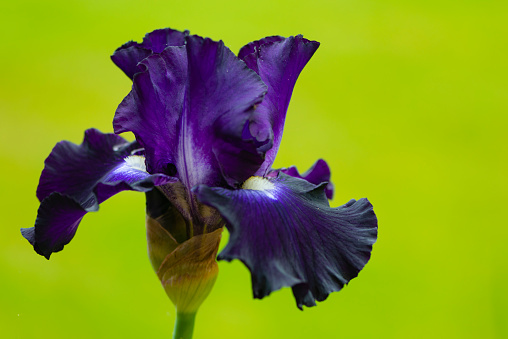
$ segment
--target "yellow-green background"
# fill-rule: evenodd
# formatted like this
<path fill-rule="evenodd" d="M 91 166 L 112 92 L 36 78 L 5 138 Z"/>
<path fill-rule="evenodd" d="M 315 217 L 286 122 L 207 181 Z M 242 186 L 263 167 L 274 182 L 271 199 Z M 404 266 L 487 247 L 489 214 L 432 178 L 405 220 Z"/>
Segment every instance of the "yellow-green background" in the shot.
<path fill-rule="evenodd" d="M 49 261 L 37 255 L 21 236 L 18 228 L 33 226 L 38 206 L 35 191 L 43 162 L 56 142 L 65 139 L 80 143 L 86 128 L 95 127 L 109 133 L 115 108 L 130 89 L 130 80 L 108 60 L 114 49 L 130 39 L 140 40 L 147 31 L 168 26 L 223 41 L 235 52 L 247 42 L 267 36 L 301 34 L 322 44 L 296 84 L 276 166 L 296 165 L 304 171 L 320 156 L 329 162 L 337 192 L 331 205 L 343 204 L 351 198 L 369 197 L 379 218 L 379 238 L 368 266 L 347 287 L 316 307 L 299 312 L 288 288 L 261 301 L 252 299 L 249 272 L 238 262 L 220 264 L 219 281 L 198 314 L 195 338 L 508 338 L 508 258 L 507 191 L 508 1 L 268 1 L 221 2 L 207 1 L 3 1 L 0 8 L 0 197 L 1 201 L 0 256 L 0 337 L 5 338 L 169 338 L 175 314 L 148 262 L 145 245 L 143 193 L 127 192 L 114 197 L 84 219 L 73 242 Z"/>

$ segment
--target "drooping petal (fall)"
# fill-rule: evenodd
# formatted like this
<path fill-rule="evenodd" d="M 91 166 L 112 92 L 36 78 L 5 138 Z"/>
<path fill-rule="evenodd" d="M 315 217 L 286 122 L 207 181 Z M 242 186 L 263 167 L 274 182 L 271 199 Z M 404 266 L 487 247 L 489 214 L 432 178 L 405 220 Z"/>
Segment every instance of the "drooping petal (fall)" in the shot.
<path fill-rule="evenodd" d="M 325 192 L 328 199 L 333 199 L 334 187 L 331 181 L 331 174 L 330 169 L 328 165 L 325 160 L 319 159 L 313 166 L 301 175 L 295 165 L 290 167 L 272 170 L 267 174 L 267 177 L 276 177 L 280 171 L 281 172 L 294 177 L 304 179 L 313 184 L 317 185 L 326 182 Z"/>
<path fill-rule="evenodd" d="M 97 211 L 100 203 L 121 191 L 128 190 L 147 192 L 155 186 L 166 184 L 178 180 L 163 174 L 149 174 L 144 169 L 144 160 L 142 156 L 132 155 L 140 146 L 135 142 L 130 143 L 115 134 L 104 134 L 94 129 L 90 129 L 85 132 L 85 137 L 83 143 L 79 145 L 66 141 L 59 142 L 52 151 L 46 160 L 37 191 L 37 196 L 41 202 L 34 228 L 22 229 L 23 234 L 38 253 L 48 258 L 54 252 L 60 251 L 72 239 L 81 220 L 87 212 Z"/>
<path fill-rule="evenodd" d="M 33 246 L 35 251 L 39 254 L 49 259 L 51 254 L 62 250 L 64 246 L 71 241 L 75 234 L 80 221 L 87 212 L 80 204 L 73 199 L 56 192 L 44 199 L 39 208 L 35 225 L 35 227 L 21 229 L 22 234 Z"/>
<path fill-rule="evenodd" d="M 250 43 L 242 48 L 239 53 L 239 58 L 245 61 L 248 66 L 257 73 L 268 87 L 267 93 L 263 101 L 258 107 L 250 125 L 250 129 L 254 135 L 258 129 L 266 130 L 265 123 L 270 122 L 273 132 L 273 147 L 266 154 L 266 159 L 256 175 L 264 176 L 273 163 L 281 141 L 286 114 L 295 84 L 300 73 L 319 46 L 319 42 L 306 40 L 300 35 L 287 38 L 272 36 Z"/>
<path fill-rule="evenodd" d="M 197 184 L 205 184 L 213 186 L 224 186 L 242 182 L 255 173 L 264 160 L 264 154 L 271 144 L 270 133 L 258 134 L 254 135 L 246 132 L 257 105 L 261 102 L 266 91 L 266 87 L 259 76 L 234 55 L 223 43 L 195 36 L 187 36 L 185 45 L 165 48 L 161 53 L 151 55 L 140 62 L 144 70 L 134 76 L 133 89 L 118 107 L 114 120 L 115 133 L 132 131 L 146 152 L 148 172 L 167 173 L 169 167 L 186 187 L 190 188 Z"/>
<path fill-rule="evenodd" d="M 138 43 L 133 41 L 129 41 L 117 49 L 111 57 L 112 61 L 130 78 L 132 79 L 135 73 L 139 72 L 143 69 L 138 68 L 138 63 L 153 53 L 161 53 L 167 46 L 182 46 L 185 42 L 185 37 L 189 35 L 189 31 L 179 31 L 168 28 L 164 28 L 148 33 L 144 38 L 142 43 Z"/>
<path fill-rule="evenodd" d="M 377 220 L 372 207 L 367 199 L 352 200 L 340 207 L 330 208 L 324 190 L 326 184 L 314 185 L 306 181 L 280 173 L 277 178 L 271 179 L 256 177 L 250 178 L 240 190 L 230 190 L 222 188 L 212 188 L 201 185 L 194 190 L 201 202 L 217 208 L 225 220 L 231 236 L 228 244 L 220 254 L 219 259 L 228 260 L 239 259 L 249 268 L 252 278 L 254 298 L 262 298 L 286 285 L 292 287 L 298 307 L 315 305 L 315 300 L 322 301 L 332 292 L 340 290 L 344 285 L 354 278 L 369 260 L 373 244 L 377 236 Z"/>

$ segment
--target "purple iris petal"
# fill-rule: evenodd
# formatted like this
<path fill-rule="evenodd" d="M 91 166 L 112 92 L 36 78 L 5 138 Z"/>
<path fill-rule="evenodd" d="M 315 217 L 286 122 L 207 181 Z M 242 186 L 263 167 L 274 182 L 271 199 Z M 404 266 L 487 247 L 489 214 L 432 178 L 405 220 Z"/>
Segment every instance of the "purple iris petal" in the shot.
<path fill-rule="evenodd" d="M 265 145 L 271 142 L 245 132 L 245 127 L 254 113 L 255 105 L 260 104 L 266 91 L 266 87 L 257 74 L 251 70 L 222 43 L 195 36 L 187 36 L 185 46 L 168 47 L 159 54 L 154 54 L 146 58 L 140 64 L 146 69 L 134 76 L 133 89 L 118 107 L 114 120 L 115 133 L 132 131 L 146 151 L 148 172 L 168 173 L 168 168 L 176 171 L 176 175 L 186 187 L 190 188 L 199 183 L 215 186 L 233 185 L 246 179 L 257 170 L 264 160 Z M 262 138 L 270 138 L 269 134 L 265 133 Z"/>
<path fill-rule="evenodd" d="M 249 43 L 241 48 L 238 54 L 238 57 L 244 61 L 245 57 L 249 55 L 257 52 L 261 46 L 269 44 L 274 42 L 278 42 L 287 39 L 281 36 L 269 36 Z"/>
<path fill-rule="evenodd" d="M 157 186 L 176 181 L 177 179 L 161 174 L 150 174 L 135 166 L 136 160 L 142 165 L 140 156 L 129 156 L 139 148 L 138 142 L 128 143 L 125 139 L 113 134 L 104 134 L 94 129 L 90 129 L 85 132 L 85 138 L 80 146 L 67 141 L 63 141 L 57 144 L 46 160 L 37 191 L 37 196 L 41 202 L 35 228 L 23 229 L 22 233 L 30 242 L 38 253 L 48 258 L 52 253 L 60 250 L 71 240 L 82 217 L 88 212 L 98 210 L 99 204 L 119 192 L 125 190 L 132 190 L 146 192 Z M 140 158 L 132 160 L 132 157 Z"/>
<path fill-rule="evenodd" d="M 262 103 L 258 106 L 255 117 L 249 126 L 254 136 L 258 129 L 266 131 L 265 122 L 271 123 L 273 131 L 273 147 L 266 154 L 266 160 L 256 174 L 262 176 L 271 168 L 280 144 L 287 110 L 295 83 L 300 73 L 319 46 L 319 42 L 306 40 L 300 35 L 287 38 L 277 37 L 269 37 L 251 43 L 243 47 L 239 53 L 239 58 L 245 61 L 248 66 L 257 73 L 268 87 L 267 93 Z"/>
<path fill-rule="evenodd" d="M 200 185 L 195 190 L 199 200 L 204 203 L 217 208 L 226 221 L 226 226 L 230 232 L 230 241 L 220 254 L 219 259 L 230 261 L 234 259 L 240 260 L 251 270 L 254 298 L 262 298 L 285 286 L 291 286 L 298 306 L 315 306 L 315 300 L 323 302 L 331 292 L 340 290 L 344 285 L 354 278 L 369 260 L 373 244 L 377 236 L 377 220 L 372 207 L 367 199 L 353 200 L 342 206 L 335 208 L 330 208 L 324 192 L 325 184 L 317 186 L 306 181 L 280 173 L 276 179 L 255 178 L 261 182 L 255 189 L 231 190 Z"/>
<path fill-rule="evenodd" d="M 138 43 L 133 41 L 128 42 L 117 49 L 111 57 L 112 61 L 121 69 L 122 69 L 127 76 L 132 79 L 135 73 L 139 72 L 143 69 L 137 67 L 138 63 L 153 53 L 161 53 L 167 46 L 182 46 L 185 42 L 185 38 L 190 33 L 186 31 L 181 32 L 167 28 L 153 31 L 145 36 L 142 43 Z"/>
<path fill-rule="evenodd" d="M 71 241 L 75 234 L 80 221 L 87 212 L 80 204 L 73 199 L 55 192 L 42 201 L 38 211 L 35 227 L 21 229 L 22 235 L 33 245 L 36 252 L 41 255 L 49 259 L 51 254 L 62 250 L 64 246 Z"/>
<path fill-rule="evenodd" d="M 328 199 L 333 199 L 334 188 L 333 183 L 330 181 L 331 175 L 330 169 L 327 163 L 323 159 L 319 159 L 313 166 L 304 173 L 300 174 L 298 170 L 294 165 L 288 168 L 283 168 L 270 171 L 267 175 L 267 177 L 276 177 L 280 171 L 291 176 L 304 179 L 313 184 L 317 185 L 326 182 L 325 192 Z"/>

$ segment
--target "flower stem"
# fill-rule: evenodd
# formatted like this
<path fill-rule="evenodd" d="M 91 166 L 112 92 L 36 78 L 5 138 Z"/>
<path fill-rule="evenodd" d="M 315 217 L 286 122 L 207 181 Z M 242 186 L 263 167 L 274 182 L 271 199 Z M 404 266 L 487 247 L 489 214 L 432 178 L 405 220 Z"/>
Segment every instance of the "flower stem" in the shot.
<path fill-rule="evenodd" d="M 192 338 L 195 319 L 196 313 L 181 313 L 177 312 L 177 313 L 173 335 L 173 339 L 190 339 Z"/>

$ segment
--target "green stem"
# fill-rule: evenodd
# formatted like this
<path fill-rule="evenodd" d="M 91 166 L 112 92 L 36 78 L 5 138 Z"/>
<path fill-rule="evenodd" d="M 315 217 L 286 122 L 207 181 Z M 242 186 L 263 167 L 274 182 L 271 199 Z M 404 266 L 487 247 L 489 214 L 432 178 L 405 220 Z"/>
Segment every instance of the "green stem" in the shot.
<path fill-rule="evenodd" d="M 173 334 L 173 339 L 190 339 L 192 338 L 195 319 L 196 313 L 181 313 L 177 312 L 177 314 L 175 322 L 175 326 Z"/>

